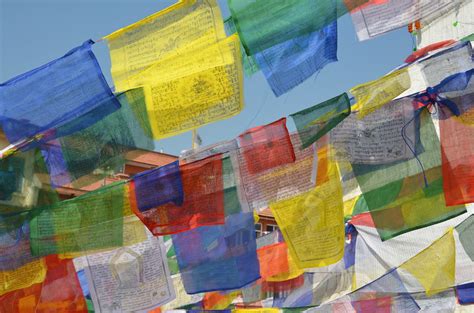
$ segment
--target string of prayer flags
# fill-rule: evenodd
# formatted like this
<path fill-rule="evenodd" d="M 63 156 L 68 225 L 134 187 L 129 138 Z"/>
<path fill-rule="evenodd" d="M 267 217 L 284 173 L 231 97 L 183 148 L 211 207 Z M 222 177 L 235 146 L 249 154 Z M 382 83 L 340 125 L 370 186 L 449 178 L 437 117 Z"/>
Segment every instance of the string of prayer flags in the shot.
<path fill-rule="evenodd" d="M 262 0 L 228 0 L 228 5 L 231 12 L 232 18 L 238 31 L 239 36 L 246 51 L 247 55 L 252 55 L 289 40 L 303 36 L 320 30 L 334 21 L 339 17 L 368 1 L 366 0 L 300 0 L 282 1 L 282 0 L 270 2 Z"/>
<path fill-rule="evenodd" d="M 80 284 L 77 277 L 73 262 L 72 260 L 62 260 L 55 256 L 49 256 L 44 259 L 48 270 L 43 282 L 35 284 L 27 288 L 16 290 L 0 296 L 0 311 L 4 312 L 19 313 L 26 313 L 35 312 L 39 313 L 56 312 L 88 313 L 86 302 L 83 296 Z"/>
<path fill-rule="evenodd" d="M 282 118 L 272 123 L 262 126 L 258 126 L 248 130 L 238 137 L 239 143 L 250 174 L 255 174 L 282 165 L 295 162 L 296 158 L 288 131 L 286 125 L 286 118 Z"/>
<path fill-rule="evenodd" d="M 120 104 L 113 95 L 103 75 L 96 59 L 91 49 L 93 41 L 89 40 L 85 42 L 80 46 L 73 49 L 62 57 L 40 67 L 11 79 L 0 85 L 0 125 L 10 143 L 17 143 L 38 136 L 46 141 L 56 138 L 55 129 L 93 111 L 94 115 L 82 120 L 70 131 L 76 131 L 89 126 L 119 108 Z"/>
<path fill-rule="evenodd" d="M 450 228 L 444 235 L 427 248 L 400 266 L 400 268 L 408 272 L 416 278 L 425 290 L 427 295 L 430 296 L 452 287 L 455 283 L 456 253 L 455 242 L 452 228 Z"/>
<path fill-rule="evenodd" d="M 286 243 L 276 243 L 271 245 L 262 247 L 257 250 L 257 255 L 259 260 L 260 266 L 260 275 L 262 279 L 264 279 L 283 273 L 288 272 L 289 268 L 288 255 L 288 249 Z"/>
<path fill-rule="evenodd" d="M 139 211 L 145 211 L 168 203 L 172 203 L 179 206 L 183 203 L 183 189 L 179 165 L 179 161 L 175 161 L 166 165 L 144 172 L 138 174 L 133 177 L 135 194 L 135 197 L 137 201 L 137 207 Z"/>
<path fill-rule="evenodd" d="M 428 17 L 433 18 L 437 17 L 460 4 L 462 0 L 440 0 L 435 2 L 427 0 L 394 1 L 392 0 L 365 6 L 351 12 L 352 18 L 359 40 L 366 40 L 404 26 L 415 21 Z"/>
<path fill-rule="evenodd" d="M 318 140 L 350 115 L 351 111 L 351 106 L 348 94 L 344 93 L 340 95 L 308 108 L 290 115 L 295 123 L 302 144 L 302 148 L 305 149 Z"/>
<path fill-rule="evenodd" d="M 183 283 L 188 294 L 218 290 L 238 289 L 256 280 L 260 277 L 258 260 L 256 252 L 256 240 L 253 213 L 240 213 L 227 216 L 224 225 L 208 226 L 199 227 L 183 233 L 172 235 L 174 245 Z"/>
<path fill-rule="evenodd" d="M 225 309 L 241 294 L 240 290 L 236 291 L 232 291 L 227 293 L 222 293 L 217 291 L 215 292 L 210 292 L 205 294 L 202 300 L 202 306 L 206 313 L 207 312 L 216 310 L 217 312 L 221 312 Z"/>
<path fill-rule="evenodd" d="M 130 246 L 122 247 L 114 250 L 84 256 L 86 264 L 85 271 L 95 310 L 103 312 L 118 311 L 147 311 L 175 299 L 174 290 L 170 275 L 164 247 L 163 239 L 154 237 L 149 233 L 147 240 Z"/>
<path fill-rule="evenodd" d="M 313 75 L 318 73 L 328 64 L 337 61 L 337 22 L 335 21 L 322 29 L 287 41 L 273 46 L 255 54 L 255 60 L 265 77 L 273 92 L 277 97 L 287 93 Z"/>
<path fill-rule="evenodd" d="M 121 181 L 101 188 L 72 199 L 62 201 L 55 205 L 45 208 L 30 221 L 30 242 L 33 255 L 43 255 L 63 253 L 80 252 L 84 253 L 106 248 L 122 247 L 124 240 L 123 236 L 124 222 L 124 216 L 133 215 L 128 198 L 128 186 Z"/>
<path fill-rule="evenodd" d="M 114 81 L 116 91 L 123 91 L 131 89 L 137 86 L 134 77 L 139 78 L 138 74 L 159 60 L 170 59 L 180 56 L 184 53 L 192 51 L 196 52 L 225 38 L 225 33 L 220 10 L 216 0 L 198 0 L 194 1 L 182 0 L 177 3 L 144 19 L 117 31 L 105 37 L 109 46 L 112 68 L 112 77 Z"/>
<path fill-rule="evenodd" d="M 210 225 L 223 224 L 225 215 L 225 193 L 223 177 L 223 173 L 224 169 L 222 155 L 218 154 L 204 159 L 189 163 L 182 164 L 179 169 L 183 193 L 184 197 L 181 205 L 176 205 L 172 203 L 167 203 L 151 208 L 147 208 L 153 204 L 152 202 L 146 204 L 147 210 L 141 211 L 136 208 L 137 199 L 136 184 L 133 180 L 130 184 L 132 208 L 134 212 L 151 232 L 156 236 L 175 233 L 189 230 L 204 225 Z M 138 177 L 139 186 L 141 181 L 144 174 Z M 162 171 L 167 171 L 171 168 L 167 167 Z M 162 198 L 158 198 L 159 202 L 163 202 Z M 164 179 L 169 178 L 164 175 Z M 171 173 L 175 170 L 171 169 Z"/>
<path fill-rule="evenodd" d="M 380 78 L 379 79 L 364 83 L 352 88 L 349 92 L 355 97 L 356 102 L 352 109 L 354 111 L 358 111 L 358 117 L 363 118 L 368 115 L 379 109 L 386 104 L 394 99 L 401 94 L 411 86 L 410 76 L 407 68 L 402 68 Z"/>
<path fill-rule="evenodd" d="M 231 117 L 239 113 L 243 108 L 243 81 L 240 46 L 237 35 L 233 35 L 225 39 L 197 51 L 193 50 L 188 51 L 171 59 L 166 59 L 158 61 L 144 71 L 134 77 L 135 87 L 144 86 L 147 94 L 146 99 L 147 110 L 154 139 L 159 139 L 175 135 L 220 120 Z"/>
<path fill-rule="evenodd" d="M 272 212 L 289 248 L 292 258 L 300 268 L 321 267 L 338 262 L 344 256 L 344 223 L 342 193 L 342 189 L 336 164 L 330 163 L 328 169 L 328 181 L 305 193 L 289 199 L 280 201 L 270 204 Z"/>
<path fill-rule="evenodd" d="M 473 139 L 474 133 L 474 84 L 470 82 L 474 69 L 467 72 L 454 75 L 449 77 L 440 84 L 437 89 L 444 91 L 440 94 L 433 94 L 433 97 L 440 97 L 438 108 L 439 123 L 442 158 L 443 187 L 446 203 L 446 205 L 456 205 L 474 202 L 474 143 Z"/>
<path fill-rule="evenodd" d="M 471 260 L 474 262 L 474 243 L 473 245 L 472 240 L 474 233 L 474 216 L 472 215 L 469 217 L 461 223 L 455 228 L 457 232 L 459 235 L 459 240 L 463 248 Z"/>

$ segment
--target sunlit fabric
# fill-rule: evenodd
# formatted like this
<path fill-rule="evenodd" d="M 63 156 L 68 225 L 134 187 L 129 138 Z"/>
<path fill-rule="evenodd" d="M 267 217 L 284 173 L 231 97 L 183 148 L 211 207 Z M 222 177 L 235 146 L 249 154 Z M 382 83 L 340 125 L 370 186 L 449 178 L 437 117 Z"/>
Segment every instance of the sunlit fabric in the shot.
<path fill-rule="evenodd" d="M 228 216 L 224 225 L 199 227 L 190 231 L 172 235 L 182 279 L 187 293 L 191 294 L 208 291 L 238 289 L 256 280 L 260 277 L 258 260 L 256 252 L 256 240 L 255 235 L 253 213 L 241 213 Z"/>
<path fill-rule="evenodd" d="M 248 56 L 243 48 L 241 49 L 242 57 L 242 61 L 244 73 L 247 76 L 251 76 L 260 70 L 257 63 L 256 64 L 255 56 Z M 226 31 L 228 35 L 231 35 L 237 32 L 237 30 L 235 26 L 235 24 L 232 19 L 232 17 L 230 17 L 224 21 Z"/>
<path fill-rule="evenodd" d="M 315 187 L 315 189 L 292 198 L 269 204 L 273 214 L 289 248 L 292 257 L 300 268 L 320 267 L 329 265 L 338 262 L 344 255 L 344 221 L 343 212 L 342 189 L 336 164 L 330 163 L 328 170 L 328 181 Z"/>
<path fill-rule="evenodd" d="M 454 205 L 465 204 L 474 202 L 474 88 L 474 80 L 471 82 L 472 75 L 474 70 L 451 76 L 444 80 L 437 88 L 441 93 L 442 98 L 438 107 L 439 113 L 439 123 L 442 154 L 443 188 L 445 196 L 446 205 Z M 448 101 L 453 104 L 458 112 L 453 113 L 448 105 L 443 105 L 443 101 Z"/>
<path fill-rule="evenodd" d="M 81 123 L 75 125 L 70 131 L 77 131 L 91 125 L 120 107 L 119 103 L 113 95 L 103 75 L 91 48 L 93 41 L 89 40 L 82 45 L 73 49 L 62 57 L 40 67 L 16 77 L 0 85 L 0 124 L 8 140 L 13 143 L 39 135 L 49 140 L 58 137 L 56 133 L 57 128 L 93 111 L 95 116 L 87 119 L 81 119 Z M 62 136 L 67 134 L 61 132 Z"/>
<path fill-rule="evenodd" d="M 301 0 L 281 1 L 283 0 L 269 2 L 264 0 L 228 0 L 229 8 L 243 45 L 248 55 L 252 55 L 289 40 L 303 36 L 320 30 L 334 21 L 339 17 L 367 2 L 367 0 Z"/>
<path fill-rule="evenodd" d="M 42 313 L 55 312 L 88 313 L 87 307 L 75 269 L 72 260 L 61 260 L 54 256 L 49 256 L 45 258 L 47 267 L 46 277 L 42 283 L 35 284 L 26 288 L 10 292 L 0 296 L 0 311 L 4 312 L 19 313 L 28 313 L 33 312 Z"/>
<path fill-rule="evenodd" d="M 456 227 L 456 232 L 457 230 L 459 236 L 459 240 L 463 248 L 471 260 L 474 262 L 474 244 L 472 239 L 474 235 L 474 215 L 471 215 L 470 217 L 465 220 L 460 224 Z"/>
<path fill-rule="evenodd" d="M 124 241 L 123 234 L 124 216 L 132 215 L 128 198 L 128 187 L 122 182 L 106 186 L 72 199 L 62 201 L 53 206 L 44 208 L 40 213 L 31 220 L 30 227 L 30 241 L 33 255 L 43 255 L 74 252 L 86 252 L 106 248 L 121 247 Z"/>
<path fill-rule="evenodd" d="M 139 149 L 146 150 L 154 150 L 154 143 L 147 125 L 147 119 L 143 90 L 139 89 L 134 89 L 118 96 L 122 105 L 120 109 L 102 119 L 93 125 L 75 133 L 60 138 L 42 145 L 42 153 L 51 176 L 52 186 L 63 186 L 72 182 L 78 186 L 87 185 L 108 175 L 104 172 L 119 168 L 125 163 L 125 154 L 130 151 Z M 67 134 L 69 128 L 75 127 L 73 122 L 59 128 L 58 132 Z"/>
<path fill-rule="evenodd" d="M 357 117 L 362 118 L 377 110 L 397 97 L 410 87 L 411 83 L 408 68 L 404 68 L 395 71 L 380 78 L 354 87 L 349 92 L 355 97 L 356 103 L 351 109 L 358 112 Z"/>
<path fill-rule="evenodd" d="M 36 259 L 17 268 L 12 270 L 2 271 L 0 273 L 0 295 L 16 290 L 26 288 L 34 284 L 42 283 L 45 278 L 46 272 L 46 267 L 43 259 Z"/>
<path fill-rule="evenodd" d="M 467 283 L 469 284 L 465 284 L 457 286 L 456 287 L 456 291 L 457 297 L 459 304 L 464 305 L 474 304 L 474 283 Z"/>
<path fill-rule="evenodd" d="M 400 266 L 400 268 L 408 272 L 415 277 L 424 288 L 428 296 L 441 292 L 453 286 L 455 282 L 456 254 L 455 243 L 453 233 L 453 229 L 451 228 L 448 232 L 427 248 Z"/>
<path fill-rule="evenodd" d="M 292 118 L 295 124 L 302 143 L 302 149 L 306 148 L 315 142 L 345 119 L 351 113 L 350 101 L 347 94 L 345 93 L 315 105 L 311 107 L 290 115 Z"/>
<path fill-rule="evenodd" d="M 321 30 L 315 31 L 309 34 L 294 38 L 287 41 L 264 50 L 254 55 L 256 63 L 263 73 L 273 92 L 278 97 L 288 92 L 315 74 L 317 74 L 328 64 L 337 61 L 337 22 L 333 22 Z"/>
<path fill-rule="evenodd" d="M 282 165 L 295 162 L 296 157 L 286 125 L 286 117 L 269 124 L 262 126 L 255 127 L 246 131 L 238 137 L 239 141 L 248 169 L 251 174 L 256 174 L 263 171 Z"/>
<path fill-rule="evenodd" d="M 379 121 L 391 127 L 371 128 L 377 125 L 376 120 L 370 121 L 372 114 L 361 120 L 369 122 L 361 133 L 363 139 L 367 138 L 367 143 L 373 142 L 374 144 L 361 144 L 365 150 L 353 150 L 351 154 L 370 160 L 370 154 L 374 155 L 374 164 L 363 164 L 357 160 L 351 160 L 351 166 L 373 220 L 382 240 L 386 240 L 415 229 L 428 226 L 462 214 L 466 210 L 464 206 L 447 207 L 444 201 L 440 145 L 436 131 L 428 111 L 424 110 L 416 112 L 411 118 L 402 112 L 414 112 L 413 104 L 409 98 L 390 102 L 373 114 L 381 116 L 387 114 Z M 383 161 L 384 154 L 388 160 Z"/>
<path fill-rule="evenodd" d="M 159 139 L 175 135 L 220 120 L 236 115 L 243 109 L 243 81 L 240 46 L 237 35 L 233 35 L 223 40 L 209 45 L 198 51 L 190 50 L 172 58 L 158 61 L 134 77 L 135 86 L 145 86 L 147 110 L 154 139 Z"/>
<path fill-rule="evenodd" d="M 137 206 L 140 211 L 145 211 L 149 209 L 163 205 L 171 202 L 178 206 L 182 204 L 183 200 L 183 188 L 179 166 L 179 162 L 176 161 L 169 164 L 150 170 L 138 174 L 133 177 L 135 190 L 135 195 L 137 202 Z"/>
<path fill-rule="evenodd" d="M 365 40 L 377 36 L 404 26 L 415 21 L 428 17 L 432 19 L 446 13 L 460 4 L 462 0 L 440 0 L 435 2 L 427 0 L 409 0 L 397 1 L 392 0 L 363 7 L 351 13 L 353 21 L 359 40 Z"/>
<path fill-rule="evenodd" d="M 239 152 L 239 161 L 241 172 L 242 184 L 242 188 L 251 209 L 260 211 L 268 207 L 269 203 L 279 200 L 287 199 L 307 191 L 314 187 L 314 183 L 312 170 L 315 160 L 315 150 L 313 145 L 306 149 L 302 149 L 300 140 L 298 134 L 294 133 L 290 137 L 295 157 L 294 162 L 281 165 L 275 168 L 270 168 L 256 174 L 252 174 L 251 167 L 253 162 L 259 162 L 265 155 L 258 154 L 258 159 L 254 159 L 246 155 L 245 146 Z M 324 180 L 325 172 L 325 167 L 327 167 L 327 148 L 321 148 L 318 152 L 318 168 L 323 169 L 317 172 L 316 178 L 320 182 Z M 289 148 L 286 140 L 281 140 L 276 143 L 274 148 L 268 148 L 276 151 L 281 149 L 287 153 Z M 277 155 L 277 157 L 283 157 L 283 155 Z"/>
<path fill-rule="evenodd" d="M 148 209 L 144 211 L 134 210 L 135 213 L 150 231 L 155 235 L 171 234 L 188 230 L 205 225 L 210 225 L 223 224 L 225 215 L 225 202 L 226 192 L 224 184 L 223 173 L 224 169 L 222 155 L 218 154 L 205 159 L 181 165 L 179 170 L 181 176 L 183 193 L 184 197 L 182 205 L 168 203 Z M 132 181 L 131 186 L 132 204 L 137 202 L 135 195 L 136 183 Z M 132 209 L 136 206 L 132 205 Z"/>
<path fill-rule="evenodd" d="M 225 33 L 220 10 L 216 0 L 202 0 L 192 1 L 182 0 L 177 3 L 161 11 L 155 13 L 133 24 L 118 30 L 105 37 L 109 45 L 112 67 L 112 75 L 115 85 L 116 91 L 124 91 L 137 86 L 133 76 L 138 74 L 159 60 L 171 59 L 191 51 L 198 51 L 225 38 Z"/>

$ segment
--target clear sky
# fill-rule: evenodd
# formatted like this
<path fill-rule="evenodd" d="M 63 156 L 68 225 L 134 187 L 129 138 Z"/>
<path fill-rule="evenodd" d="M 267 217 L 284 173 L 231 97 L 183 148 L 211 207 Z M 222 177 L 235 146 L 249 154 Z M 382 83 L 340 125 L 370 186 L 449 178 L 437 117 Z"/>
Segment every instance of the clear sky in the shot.
<path fill-rule="evenodd" d="M 171 0 L 0 0 L 0 81 L 2 82 L 63 55 L 70 49 L 89 39 L 96 40 L 116 30 L 164 8 L 176 2 Z M 238 116 L 203 127 L 198 131 L 205 145 L 235 137 L 247 128 L 268 123 L 335 96 L 358 84 L 380 77 L 402 63 L 406 56 L 411 53 L 413 46 L 410 34 L 403 28 L 368 41 L 358 42 L 350 16 L 346 15 L 338 20 L 338 62 L 327 65 L 316 77 L 312 77 L 302 84 L 288 93 L 277 98 L 273 94 L 261 72 L 249 78 L 245 77 L 245 108 Z M 156 149 L 173 154 L 178 154 L 181 150 L 191 148 L 191 133 L 184 134 L 156 142 Z M 106 77 L 111 85 L 110 64 L 106 42 L 100 42 L 93 47 Z M 226 0 L 218 0 L 224 17 L 229 15 Z M 295 130 L 290 118 L 288 125 L 290 130 Z"/>

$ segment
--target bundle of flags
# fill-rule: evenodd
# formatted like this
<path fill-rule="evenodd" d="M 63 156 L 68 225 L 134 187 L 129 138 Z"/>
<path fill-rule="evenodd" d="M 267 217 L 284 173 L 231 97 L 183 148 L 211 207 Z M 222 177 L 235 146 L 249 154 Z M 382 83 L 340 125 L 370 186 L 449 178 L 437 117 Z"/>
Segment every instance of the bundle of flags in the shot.
<path fill-rule="evenodd" d="M 474 218 L 471 204 L 474 200 L 474 66 L 471 39 L 447 38 L 408 55 L 405 63 L 384 76 L 290 115 L 297 131 L 290 133 L 287 117 L 246 130 L 233 139 L 183 152 L 179 159 L 69 199 L 60 199 L 58 188 L 84 186 L 108 176 L 125 164 L 127 152 L 154 150 L 154 140 L 173 136 L 237 114 L 243 109 L 243 76 L 261 70 L 276 96 L 287 93 L 328 64 L 337 61 L 337 19 L 350 11 L 360 41 L 368 39 L 418 20 L 435 25 L 443 15 L 472 6 L 473 1 L 313 0 L 227 0 L 231 15 L 224 23 L 216 0 L 182 0 L 172 6 L 104 37 L 110 49 L 114 87 L 109 86 L 91 49 L 94 42 L 89 40 L 52 62 L 0 84 L 0 125 L 10 145 L 1 152 L 0 166 L 0 312 L 160 312 L 169 310 L 259 312 L 299 311 L 318 312 L 383 312 L 454 311 L 459 306 L 471 310 L 474 303 Z M 257 238 L 255 228 L 259 213 L 268 210 L 274 215 L 278 230 Z"/>

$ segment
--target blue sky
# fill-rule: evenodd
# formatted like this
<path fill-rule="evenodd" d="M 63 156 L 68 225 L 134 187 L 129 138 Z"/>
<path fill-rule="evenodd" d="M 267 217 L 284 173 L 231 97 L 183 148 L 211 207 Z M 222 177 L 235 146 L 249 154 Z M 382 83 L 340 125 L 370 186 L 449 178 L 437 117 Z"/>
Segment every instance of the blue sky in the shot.
<path fill-rule="evenodd" d="M 0 0 L 0 81 L 5 81 L 12 77 L 32 69 L 60 56 L 89 38 L 95 40 L 168 6 L 176 2 L 169 0 Z M 327 65 L 316 77 L 312 77 L 298 87 L 276 99 L 261 72 L 249 78 L 245 77 L 245 108 L 238 116 L 200 128 L 199 133 L 205 145 L 235 137 L 249 127 L 268 123 L 335 96 L 358 84 L 380 77 L 403 62 L 406 56 L 412 52 L 413 44 L 410 36 L 405 27 L 371 40 L 362 42 L 358 41 L 349 14 L 338 19 L 338 62 Z M 175 154 L 191 147 L 191 133 L 184 134 L 156 142 L 156 149 Z M 94 46 L 94 51 L 110 84 L 110 64 L 106 42 L 100 42 Z M 221 7 L 224 18 L 229 15 L 226 0 L 218 0 Z M 295 130 L 290 118 L 288 125 L 290 130 Z"/>

